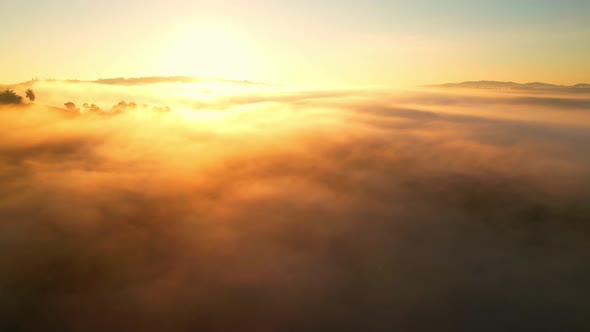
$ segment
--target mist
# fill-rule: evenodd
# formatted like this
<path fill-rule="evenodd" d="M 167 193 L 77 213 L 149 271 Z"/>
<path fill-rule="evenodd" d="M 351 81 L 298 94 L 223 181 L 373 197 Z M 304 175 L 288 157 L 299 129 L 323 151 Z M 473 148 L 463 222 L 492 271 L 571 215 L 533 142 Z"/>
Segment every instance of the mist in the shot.
<path fill-rule="evenodd" d="M 590 294 L 590 96 L 569 94 L 430 89 L 399 90 L 317 90 L 226 81 L 110 81 L 101 82 L 35 82 L 36 104 L 0 107 L 0 249 L 0 331 L 529 331 L 583 330 L 590 312 L 585 294 Z M 84 110 L 83 104 L 96 105 L 101 111 Z"/>

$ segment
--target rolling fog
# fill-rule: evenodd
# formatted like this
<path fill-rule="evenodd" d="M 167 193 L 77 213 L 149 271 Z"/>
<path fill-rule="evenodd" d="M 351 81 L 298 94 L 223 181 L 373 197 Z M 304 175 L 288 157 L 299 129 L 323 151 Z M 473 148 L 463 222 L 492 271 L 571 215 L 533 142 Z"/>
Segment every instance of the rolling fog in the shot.
<path fill-rule="evenodd" d="M 312 90 L 260 85 L 244 82 L 119 82 L 97 83 L 40 81 L 33 86 L 38 98 L 33 106 L 0 106 L 0 276 L 0 331 L 537 331 L 580 330 L 588 326 L 590 279 L 590 101 L 588 95 L 421 89 L 402 91 Z M 82 104 L 94 104 L 103 111 L 88 111 Z M 76 104 L 66 111 L 65 102 Z"/>

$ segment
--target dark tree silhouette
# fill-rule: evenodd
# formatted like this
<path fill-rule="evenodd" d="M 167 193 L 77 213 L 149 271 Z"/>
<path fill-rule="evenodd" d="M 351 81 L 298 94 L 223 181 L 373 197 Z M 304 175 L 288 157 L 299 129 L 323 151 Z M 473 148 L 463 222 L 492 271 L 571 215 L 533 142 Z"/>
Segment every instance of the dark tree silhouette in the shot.
<path fill-rule="evenodd" d="M 34 102 L 36 98 L 35 94 L 33 90 L 29 88 L 29 89 L 26 90 L 26 98 L 27 98 L 32 102 Z"/>
<path fill-rule="evenodd" d="M 9 89 L 6 90 L 0 93 L 0 104 L 18 104 L 22 103 L 22 97 L 18 95 L 13 91 Z"/>
<path fill-rule="evenodd" d="M 76 107 L 76 105 L 72 102 L 68 102 L 64 104 L 64 105 L 68 111 L 79 112 L 80 110 L 80 109 Z"/>
<path fill-rule="evenodd" d="M 101 113 L 103 112 L 101 108 L 94 104 L 88 105 L 86 102 L 85 104 L 84 102 L 83 107 L 86 111 L 87 112 L 97 113 Z"/>

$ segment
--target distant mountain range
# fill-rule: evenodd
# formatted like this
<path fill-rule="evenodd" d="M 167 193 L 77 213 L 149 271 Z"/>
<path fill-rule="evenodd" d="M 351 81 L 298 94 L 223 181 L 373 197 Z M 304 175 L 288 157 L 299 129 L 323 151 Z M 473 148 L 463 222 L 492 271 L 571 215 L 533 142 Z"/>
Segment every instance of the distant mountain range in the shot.
<path fill-rule="evenodd" d="M 157 77 L 121 78 L 116 78 L 100 79 L 91 81 L 75 80 L 42 79 L 35 79 L 25 82 L 14 84 L 0 84 L 0 89 L 23 87 L 30 87 L 39 82 L 55 82 L 78 83 L 93 83 L 113 85 L 142 85 L 168 83 L 188 83 L 203 82 L 226 83 L 246 85 L 266 85 L 262 83 L 243 80 L 233 80 L 214 78 L 203 78 L 184 76 L 171 76 L 169 77 Z"/>
<path fill-rule="evenodd" d="M 438 85 L 430 85 L 427 87 L 448 88 L 459 88 L 482 89 L 507 90 L 535 90 L 563 92 L 585 92 L 590 93 L 590 84 L 578 84 L 570 86 L 550 84 L 541 82 L 521 83 L 493 81 L 468 81 L 460 83 L 449 83 Z"/>

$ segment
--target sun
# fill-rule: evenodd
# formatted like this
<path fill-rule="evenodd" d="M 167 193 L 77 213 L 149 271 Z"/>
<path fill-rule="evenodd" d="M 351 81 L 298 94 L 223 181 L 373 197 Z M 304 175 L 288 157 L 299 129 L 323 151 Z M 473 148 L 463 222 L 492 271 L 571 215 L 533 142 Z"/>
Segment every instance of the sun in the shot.
<path fill-rule="evenodd" d="M 260 64 L 256 56 L 252 41 L 242 32 L 228 24 L 207 20 L 199 20 L 181 25 L 173 29 L 169 39 L 162 46 L 161 66 L 169 75 L 190 75 L 202 77 L 230 78 L 235 79 L 255 79 Z"/>

